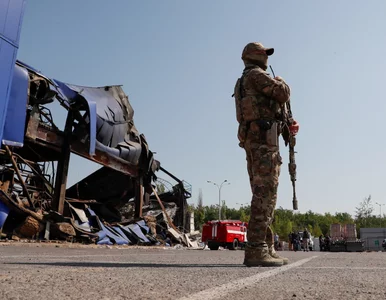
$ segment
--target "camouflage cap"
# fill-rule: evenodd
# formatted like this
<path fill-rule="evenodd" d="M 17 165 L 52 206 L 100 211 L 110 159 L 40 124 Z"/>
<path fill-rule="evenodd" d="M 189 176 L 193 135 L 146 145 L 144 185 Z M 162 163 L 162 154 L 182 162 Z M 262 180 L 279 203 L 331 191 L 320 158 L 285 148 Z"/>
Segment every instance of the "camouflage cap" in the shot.
<path fill-rule="evenodd" d="M 253 43 L 248 43 L 244 48 L 242 54 L 242 60 L 254 60 L 256 55 L 260 55 L 264 53 L 269 56 L 273 54 L 274 52 L 274 48 L 265 48 L 261 43 L 255 42 L 251 42 Z"/>

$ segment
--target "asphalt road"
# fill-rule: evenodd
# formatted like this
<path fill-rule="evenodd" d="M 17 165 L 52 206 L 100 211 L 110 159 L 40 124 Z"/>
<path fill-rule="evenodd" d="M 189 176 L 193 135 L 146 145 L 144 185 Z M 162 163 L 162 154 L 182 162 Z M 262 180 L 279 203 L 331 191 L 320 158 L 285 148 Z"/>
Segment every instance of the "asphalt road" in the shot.
<path fill-rule="evenodd" d="M 290 258 L 290 264 L 279 268 L 247 268 L 242 265 L 244 251 L 177 250 L 173 249 L 139 248 L 72 247 L 50 245 L 32 244 L 13 246 L 0 243 L 0 299 L 145 299 L 288 299 L 386 299 L 386 253 L 371 252 L 367 253 L 280 252 Z"/>

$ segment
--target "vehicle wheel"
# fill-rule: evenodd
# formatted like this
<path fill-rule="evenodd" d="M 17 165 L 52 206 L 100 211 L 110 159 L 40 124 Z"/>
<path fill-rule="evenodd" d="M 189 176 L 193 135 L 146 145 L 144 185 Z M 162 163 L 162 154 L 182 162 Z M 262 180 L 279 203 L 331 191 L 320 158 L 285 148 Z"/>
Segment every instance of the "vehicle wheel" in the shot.
<path fill-rule="evenodd" d="M 209 241 L 208 246 L 210 250 L 218 250 L 219 249 L 219 245 L 215 243 L 210 243 Z"/>
<path fill-rule="evenodd" d="M 232 244 L 231 244 L 229 249 L 232 250 L 237 250 L 239 245 L 239 243 L 237 239 L 234 239 Z"/>

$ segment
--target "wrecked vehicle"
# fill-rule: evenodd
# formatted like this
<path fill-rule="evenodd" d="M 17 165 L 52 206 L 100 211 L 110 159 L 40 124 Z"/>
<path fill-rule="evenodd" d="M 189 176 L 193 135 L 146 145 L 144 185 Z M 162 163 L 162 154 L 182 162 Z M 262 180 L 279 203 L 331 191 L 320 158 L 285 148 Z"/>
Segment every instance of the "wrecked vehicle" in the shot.
<path fill-rule="evenodd" d="M 32 67 L 16 59 L 20 26 L 15 26 L 14 31 L 0 32 L 0 43 L 9 47 L 0 48 L 0 59 L 8 64 L 0 71 L 0 108 L 2 113 L 0 117 L 0 238 L 17 239 L 22 238 L 44 240 L 56 239 L 107 244 L 156 244 L 160 242 L 159 233 L 164 229 L 168 230 L 175 241 L 189 244 L 184 233 L 189 231 L 187 200 L 191 195 L 191 186 L 163 168 L 159 161 L 155 160 L 144 135 L 139 133 L 133 121 L 134 110 L 121 86 L 88 87 L 70 84 L 48 77 Z M 101 165 L 102 167 L 71 187 L 66 187 L 71 153 L 75 154 Z M 5 24 L 21 24 L 23 7 L 20 1 L 10 1 L 3 6 L 8 9 L 20 9 L 21 15 L 11 14 L 4 20 Z M 159 195 L 156 189 L 160 181 L 157 172 L 162 172 L 177 182 Z M 62 129 L 56 122 L 50 107 L 54 107 L 66 113 L 65 125 Z"/>

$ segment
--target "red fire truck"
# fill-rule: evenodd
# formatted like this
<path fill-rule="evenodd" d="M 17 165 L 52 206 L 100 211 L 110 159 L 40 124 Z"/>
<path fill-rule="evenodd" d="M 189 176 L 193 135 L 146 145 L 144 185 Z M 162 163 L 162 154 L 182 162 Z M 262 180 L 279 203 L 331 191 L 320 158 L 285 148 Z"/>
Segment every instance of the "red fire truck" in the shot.
<path fill-rule="evenodd" d="M 208 246 L 210 250 L 218 250 L 220 246 L 227 248 L 231 250 L 235 250 L 241 247 L 242 249 L 247 241 L 246 233 L 247 231 L 247 223 L 237 220 L 223 220 L 219 221 L 215 220 L 216 221 L 209 221 L 203 225 L 202 236 L 202 241 Z"/>

